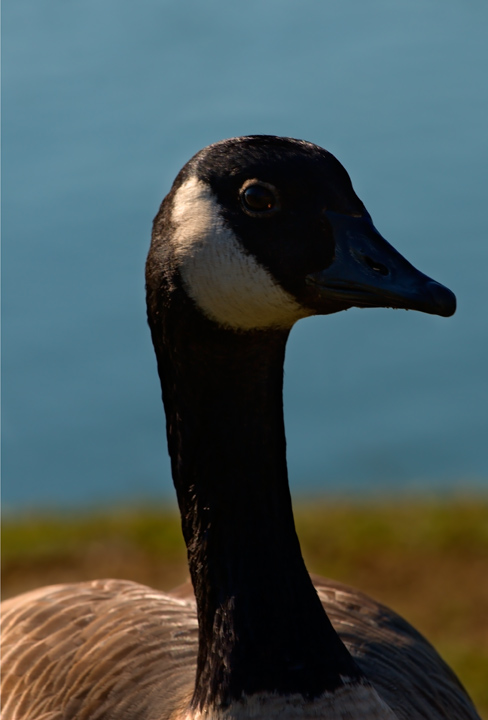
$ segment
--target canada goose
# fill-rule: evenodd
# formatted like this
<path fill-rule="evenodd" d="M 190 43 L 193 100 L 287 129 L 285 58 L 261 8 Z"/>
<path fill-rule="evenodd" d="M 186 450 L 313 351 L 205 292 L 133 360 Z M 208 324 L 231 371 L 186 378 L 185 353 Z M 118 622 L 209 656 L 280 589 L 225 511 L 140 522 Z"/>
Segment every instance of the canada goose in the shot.
<path fill-rule="evenodd" d="M 4 720 L 110 720 L 322 718 L 329 720 L 475 719 L 479 717 L 461 684 L 428 643 L 398 615 L 353 589 L 307 574 L 296 535 L 287 478 L 282 402 L 283 363 L 287 338 L 294 321 L 309 315 L 333 313 L 353 306 L 410 308 L 444 316 L 453 315 L 456 300 L 450 291 L 417 271 L 379 235 L 341 164 L 330 153 L 308 142 L 270 136 L 251 136 L 223 141 L 198 152 L 179 173 L 155 220 L 146 273 L 148 317 L 157 358 L 167 422 L 167 438 L 196 602 L 190 585 L 169 595 L 128 581 L 107 580 L 43 588 L 4 602 Z"/>

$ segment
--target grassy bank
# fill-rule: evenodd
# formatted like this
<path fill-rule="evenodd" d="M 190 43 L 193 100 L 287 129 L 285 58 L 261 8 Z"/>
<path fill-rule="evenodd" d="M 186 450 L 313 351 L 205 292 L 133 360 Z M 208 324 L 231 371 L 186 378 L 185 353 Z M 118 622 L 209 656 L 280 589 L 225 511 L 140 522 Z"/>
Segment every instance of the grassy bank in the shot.
<path fill-rule="evenodd" d="M 336 500 L 298 505 L 296 509 L 297 528 L 308 567 L 312 571 L 353 585 L 393 608 L 418 628 L 436 647 L 458 674 L 477 704 L 483 717 L 488 720 L 488 499 L 466 499 L 446 502 L 405 500 L 401 502 L 355 504 Z M 2 571 L 3 598 L 40 585 L 104 577 L 127 578 L 167 590 L 186 579 L 186 559 L 177 515 L 161 509 L 141 509 L 103 514 L 72 516 L 34 516 L 4 520 L 2 531 L 3 547 Z"/>

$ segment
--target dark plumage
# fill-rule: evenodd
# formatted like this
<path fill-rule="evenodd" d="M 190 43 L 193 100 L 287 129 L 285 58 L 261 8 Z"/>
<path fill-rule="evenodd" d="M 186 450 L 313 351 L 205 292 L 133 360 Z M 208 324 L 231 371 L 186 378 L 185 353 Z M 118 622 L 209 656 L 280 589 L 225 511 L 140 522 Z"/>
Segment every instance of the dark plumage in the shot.
<path fill-rule="evenodd" d="M 148 317 L 157 358 L 167 420 L 167 437 L 196 602 L 190 585 L 168 595 L 131 583 L 112 580 L 42 589 L 5 602 L 5 683 L 10 692 L 5 704 L 5 719 L 60 719 L 267 718 L 386 719 L 473 720 L 478 717 L 462 686 L 430 645 L 400 617 L 358 592 L 307 574 L 296 535 L 287 478 L 282 402 L 283 365 L 287 336 L 295 321 L 308 315 L 333 313 L 354 306 L 406 307 L 447 316 L 455 311 L 454 295 L 416 270 L 378 235 L 345 170 L 332 155 L 312 144 L 284 138 L 255 136 L 224 141 L 201 151 L 182 169 L 156 217 L 146 273 Z"/>

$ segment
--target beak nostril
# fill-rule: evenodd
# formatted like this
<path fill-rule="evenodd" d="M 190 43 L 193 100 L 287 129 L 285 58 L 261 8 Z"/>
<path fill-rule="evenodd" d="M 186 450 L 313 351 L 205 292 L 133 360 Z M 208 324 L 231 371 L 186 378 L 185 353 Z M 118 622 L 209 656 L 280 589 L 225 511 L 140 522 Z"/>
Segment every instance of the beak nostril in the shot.
<path fill-rule="evenodd" d="M 368 256 L 363 255 L 363 258 L 367 265 L 374 271 L 379 273 L 384 276 L 388 275 L 389 271 L 387 267 L 381 263 L 375 261 Z"/>

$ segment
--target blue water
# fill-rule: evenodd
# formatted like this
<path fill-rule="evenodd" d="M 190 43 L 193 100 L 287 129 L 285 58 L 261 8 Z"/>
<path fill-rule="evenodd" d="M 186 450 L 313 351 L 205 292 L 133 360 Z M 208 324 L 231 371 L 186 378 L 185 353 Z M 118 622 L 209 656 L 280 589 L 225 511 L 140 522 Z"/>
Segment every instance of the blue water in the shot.
<path fill-rule="evenodd" d="M 58 0 L 4 0 L 3 428 L 4 432 L 3 497 L 6 508 L 75 507 L 173 496 L 165 446 L 164 421 L 154 360 L 145 321 L 143 271 L 152 218 L 179 168 L 198 148 L 224 137 L 257 132 L 303 137 L 329 148 L 345 165 L 380 231 L 420 269 L 454 289 L 460 308 L 452 319 L 388 310 L 356 311 L 304 321 L 293 330 L 287 358 L 285 398 L 290 470 L 294 494 L 392 492 L 413 488 L 426 493 L 488 488 L 488 343 L 487 322 L 488 64 L 488 5 L 479 1 L 363 0 L 274 0 L 231 3 L 220 0 L 111 0 L 70 3 Z"/>

